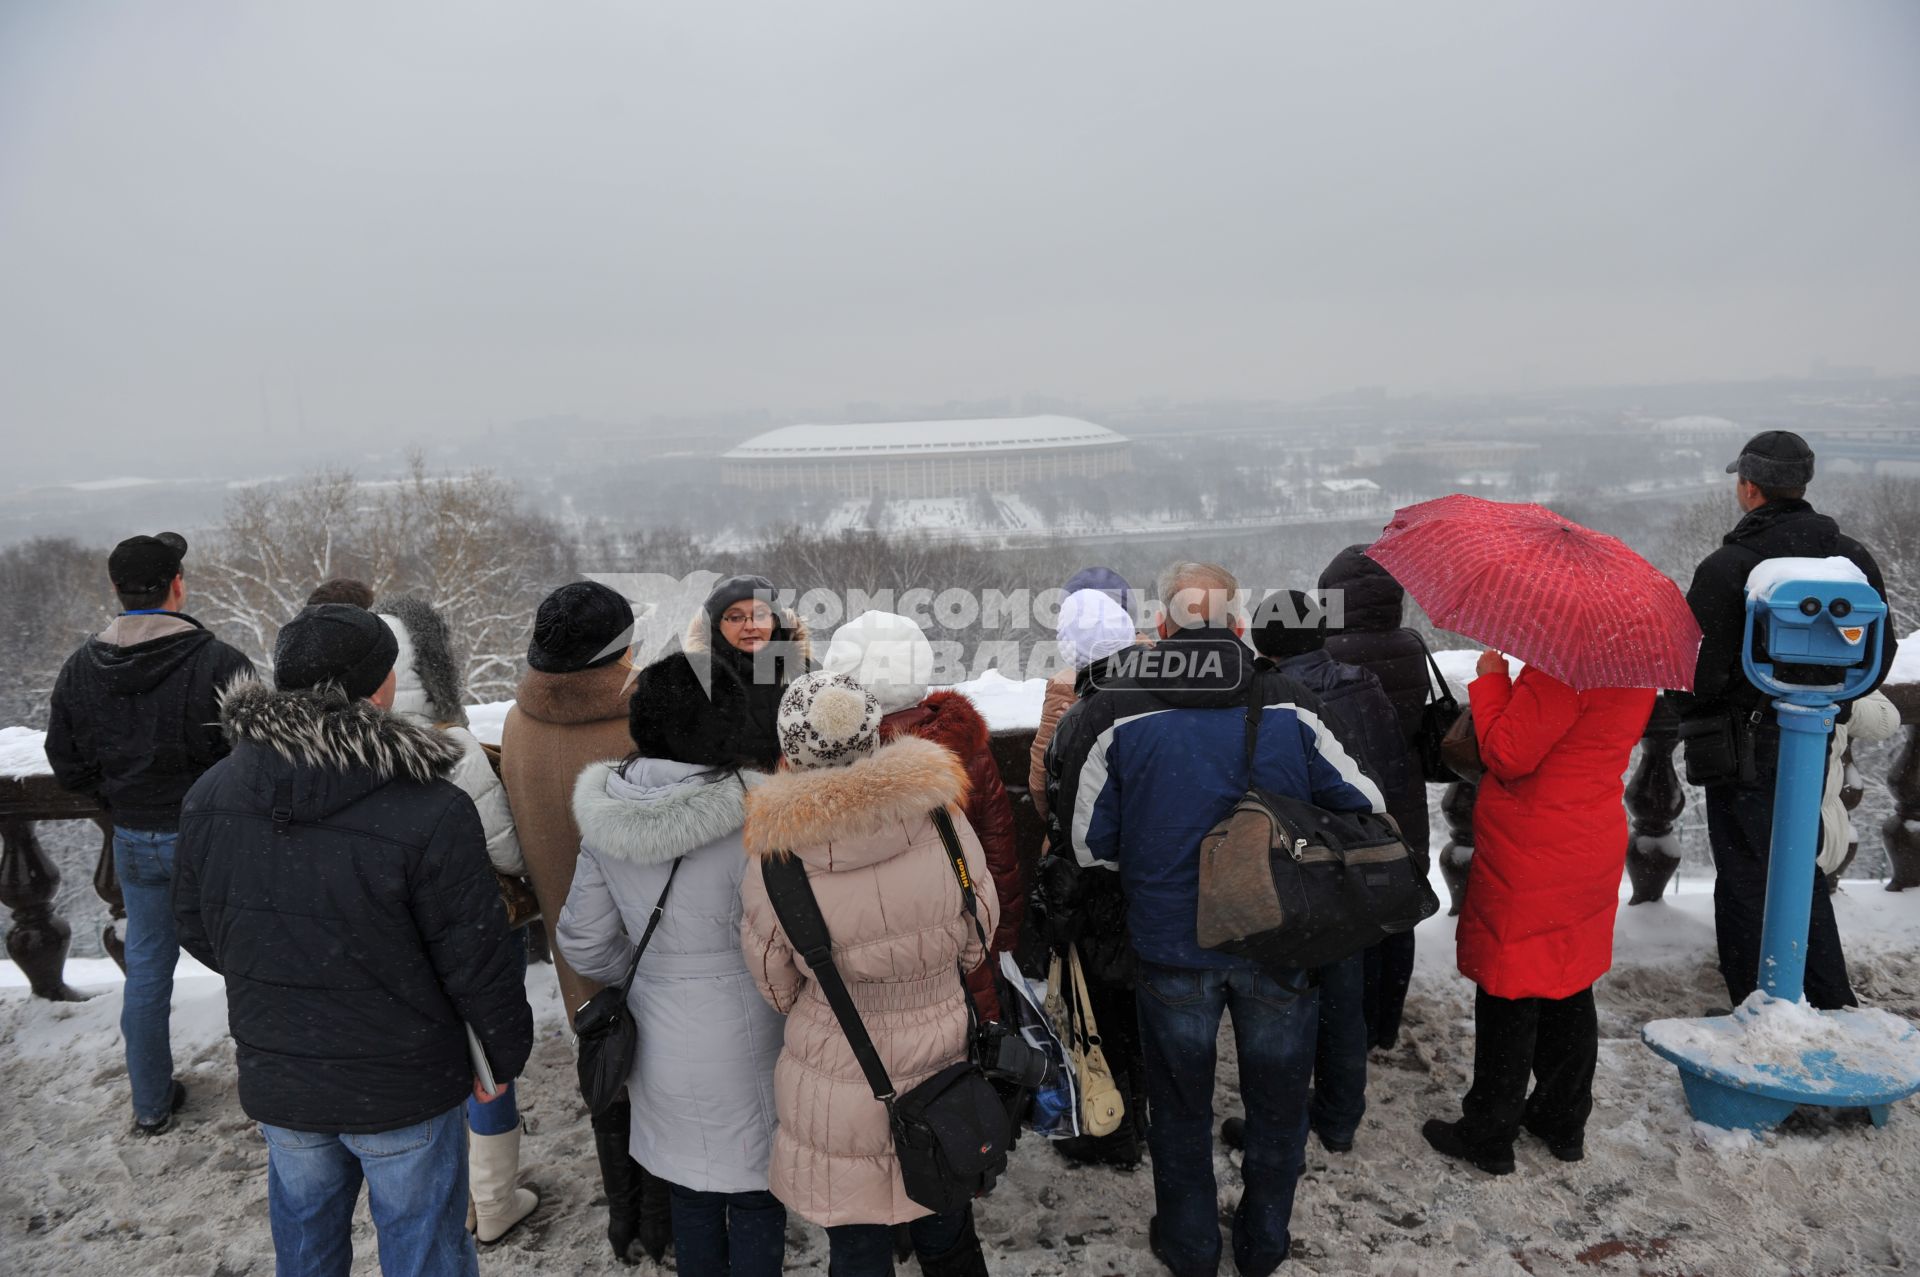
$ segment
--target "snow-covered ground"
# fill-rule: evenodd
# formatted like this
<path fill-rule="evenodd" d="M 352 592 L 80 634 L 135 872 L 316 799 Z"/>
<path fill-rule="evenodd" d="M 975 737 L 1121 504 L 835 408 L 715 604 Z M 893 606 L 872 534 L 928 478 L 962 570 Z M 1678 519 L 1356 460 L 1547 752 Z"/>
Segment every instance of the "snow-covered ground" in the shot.
<path fill-rule="evenodd" d="M 1373 1055 L 1369 1110 L 1353 1153 L 1334 1157 L 1312 1143 L 1294 1214 L 1296 1250 L 1289 1272 L 1387 1275 L 1600 1273 L 1839 1274 L 1907 1270 L 1920 1261 L 1920 1104 L 1902 1102 L 1885 1130 L 1834 1118 L 1800 1118 L 1765 1142 L 1696 1128 L 1685 1110 L 1676 1072 L 1638 1040 L 1646 1020 L 1725 1006 L 1713 966 L 1710 885 L 1692 880 L 1662 903 L 1621 910 L 1617 968 L 1598 985 L 1602 1045 L 1586 1162 L 1566 1166 L 1523 1139 L 1517 1174 L 1498 1180 L 1433 1156 L 1417 1134 L 1423 1118 L 1453 1115 L 1471 1069 L 1471 987 L 1453 971 L 1452 921 L 1438 916 L 1421 928 L 1419 965 L 1400 1046 Z M 177 1131 L 152 1143 L 132 1141 L 118 1037 L 119 993 L 104 967 L 70 963 L 69 979 L 97 995 L 84 1004 L 52 1004 L 0 987 L 0 1070 L 8 1095 L 0 1114 L 0 1267 L 10 1274 L 265 1274 L 272 1270 L 263 1143 L 237 1106 L 221 983 L 195 968 L 182 969 L 175 991 L 174 1050 L 191 1095 Z M 1071 1169 L 1031 1136 L 1017 1150 L 1009 1178 L 979 1208 L 993 1272 L 1018 1277 L 1158 1273 L 1145 1245 L 1152 1200 L 1150 1172 Z M 616 1267 L 606 1246 L 590 1131 L 579 1099 L 550 967 L 529 973 L 539 1038 L 520 1100 L 529 1125 L 523 1165 L 548 1199 L 529 1227 L 480 1261 L 488 1274 L 655 1272 Z M 1851 882 L 1836 903 L 1858 985 L 1867 1001 L 1913 1020 L 1920 1008 L 1920 895 L 1884 893 L 1877 883 Z M 790 1231 L 790 1272 L 824 1272 L 824 1238 L 798 1223 Z M 1222 1037 L 1221 1115 L 1239 1110 L 1230 1037 Z M 356 1274 L 377 1271 L 363 1203 L 356 1225 Z M 1216 1155 L 1223 1212 L 1241 1191 L 1234 1160 Z"/>

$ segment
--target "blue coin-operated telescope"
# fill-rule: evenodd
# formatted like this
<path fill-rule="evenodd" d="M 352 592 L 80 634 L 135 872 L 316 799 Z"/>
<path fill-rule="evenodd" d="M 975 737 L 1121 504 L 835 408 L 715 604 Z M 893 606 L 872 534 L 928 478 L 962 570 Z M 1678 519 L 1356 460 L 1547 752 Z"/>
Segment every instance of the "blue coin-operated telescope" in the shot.
<path fill-rule="evenodd" d="M 1880 672 L 1887 607 L 1854 565 L 1843 559 L 1781 559 L 1762 563 L 1749 581 L 1742 664 L 1749 682 L 1771 697 L 1781 734 L 1757 993 L 1726 1018 L 1651 1021 L 1642 1031 L 1647 1045 L 1679 1066 L 1689 1109 L 1696 1119 L 1719 1127 L 1763 1131 L 1783 1120 L 1798 1105 L 1867 1108 L 1876 1125 L 1884 1125 L 1891 1103 L 1920 1090 L 1920 1030 L 1882 1011 L 1815 1012 L 1801 1003 L 1828 743 L 1840 704 L 1868 692 Z"/>

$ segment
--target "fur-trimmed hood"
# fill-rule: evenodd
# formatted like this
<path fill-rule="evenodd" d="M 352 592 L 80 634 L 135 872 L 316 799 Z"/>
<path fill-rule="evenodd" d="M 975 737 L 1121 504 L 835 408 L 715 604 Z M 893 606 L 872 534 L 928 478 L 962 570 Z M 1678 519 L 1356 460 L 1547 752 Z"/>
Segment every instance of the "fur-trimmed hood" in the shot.
<path fill-rule="evenodd" d="M 920 703 L 887 715 L 880 724 L 883 740 L 909 735 L 930 741 L 947 749 L 963 762 L 990 748 L 990 727 L 975 705 L 962 693 L 944 690 L 931 693 Z"/>
<path fill-rule="evenodd" d="M 568 726 L 626 719 L 633 672 L 621 661 L 597 668 L 560 674 L 529 670 L 522 678 L 516 690 L 516 706 L 529 717 L 544 723 Z"/>
<path fill-rule="evenodd" d="M 275 690 L 255 678 L 234 682 L 221 697 L 222 730 L 236 750 L 249 745 L 268 752 L 295 783 L 294 805 L 299 818 L 321 817 L 398 778 L 423 783 L 447 776 L 464 753 L 459 741 L 445 733 L 406 720 L 363 699 L 353 699 L 333 684 L 294 691 Z"/>
<path fill-rule="evenodd" d="M 396 684 L 394 711 L 413 720 L 436 726 L 467 725 L 463 664 L 444 617 L 421 598 L 410 596 L 395 596 L 377 602 L 372 609 L 394 633 L 399 647 L 395 662 Z"/>
<path fill-rule="evenodd" d="M 745 844 L 749 853 L 760 857 L 789 850 L 809 861 L 844 869 L 888 858 L 902 850 L 913 827 L 934 809 L 959 804 L 968 792 L 965 771 L 949 751 L 927 740 L 905 736 L 875 749 L 869 756 L 846 766 L 779 772 L 749 791 L 746 800 Z M 892 826 L 899 829 L 899 840 L 880 837 Z M 852 844 L 835 849 L 834 842 Z"/>
<path fill-rule="evenodd" d="M 752 773 L 716 773 L 692 765 L 640 758 L 631 764 L 610 761 L 593 763 L 583 769 L 573 788 L 572 809 L 583 843 L 603 855 L 640 864 L 666 863 L 740 831 L 745 821 L 745 797 Z"/>

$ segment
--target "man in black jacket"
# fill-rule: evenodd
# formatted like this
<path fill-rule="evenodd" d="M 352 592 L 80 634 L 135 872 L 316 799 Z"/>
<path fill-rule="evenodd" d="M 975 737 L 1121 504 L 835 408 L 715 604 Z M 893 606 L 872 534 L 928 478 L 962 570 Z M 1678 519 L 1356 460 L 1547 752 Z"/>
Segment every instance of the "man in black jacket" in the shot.
<path fill-rule="evenodd" d="M 1687 599 L 1703 634 L 1692 693 L 1673 695 L 1686 726 L 1689 778 L 1704 785 L 1709 837 L 1716 869 L 1715 914 L 1719 963 L 1732 1002 L 1739 1005 L 1757 986 L 1780 733 L 1769 700 L 1745 678 L 1741 662 L 1748 574 L 1762 561 L 1781 557 L 1843 557 L 1854 563 L 1883 598 L 1886 590 L 1879 568 L 1867 550 L 1803 500 L 1814 471 L 1814 453 L 1801 437 L 1789 431 L 1765 431 L 1750 439 L 1727 473 L 1737 473 L 1736 498 L 1744 515 L 1719 548 L 1697 566 Z M 1814 873 L 1804 992 L 1811 1005 L 1827 1010 L 1855 1005 L 1832 908 L 1821 875 Z M 1891 665 L 1897 643 L 1886 633 L 1875 687 Z M 1733 742 L 1713 760 L 1694 742 L 1717 739 Z M 1708 727 L 1728 729 L 1724 732 L 1694 734 Z"/>
<path fill-rule="evenodd" d="M 124 612 L 67 659 L 53 688 L 45 749 L 56 778 L 65 789 L 97 798 L 112 820 L 115 870 L 127 913 L 124 952 L 126 967 L 121 1020 L 137 1137 L 166 1132 L 185 1098 L 185 1087 L 174 1078 L 169 1032 L 173 977 L 179 954 L 170 895 L 181 800 L 200 775 L 228 752 L 218 724 L 218 691 L 253 672 L 249 660 L 182 613 L 186 589 L 181 567 L 188 544 L 177 533 L 127 538 L 110 554 L 107 570 Z"/>
<path fill-rule="evenodd" d="M 1273 594 L 1256 610 L 1250 632 L 1254 647 L 1261 654 L 1255 668 L 1270 668 L 1315 694 L 1331 730 L 1379 785 L 1383 796 L 1403 793 L 1411 765 L 1396 713 L 1378 678 L 1366 669 L 1334 659 L 1326 647 L 1326 612 L 1320 601 L 1298 590 Z M 1320 991 L 1310 1114 L 1310 1128 L 1331 1153 L 1349 1152 L 1366 1108 L 1367 1055 L 1369 1040 L 1365 995 L 1366 950 L 1316 970 Z"/>
<path fill-rule="evenodd" d="M 1387 807 L 1423 871 L 1427 867 L 1430 830 L 1427 784 L 1417 747 L 1426 707 L 1436 689 L 1425 644 L 1417 632 L 1404 626 L 1405 590 L 1384 568 L 1365 554 L 1365 545 L 1353 545 L 1338 553 L 1322 573 L 1318 583 L 1324 599 L 1333 591 L 1340 591 L 1340 607 L 1329 605 L 1326 650 L 1335 661 L 1359 666 L 1375 673 L 1395 711 L 1409 762 L 1404 786 L 1386 792 Z M 1415 932 L 1392 935 L 1368 950 L 1365 957 L 1365 1000 L 1371 1045 L 1390 1050 L 1396 1043 L 1415 961 Z"/>
<path fill-rule="evenodd" d="M 275 651 L 275 689 L 246 682 L 224 697 L 223 720 L 234 751 L 196 784 L 184 804 L 174 898 L 182 945 L 225 978 L 242 1108 L 261 1125 L 269 1153 L 269 1214 L 281 1271 L 345 1272 L 350 1262 L 350 1218 L 364 1177 L 386 1272 L 474 1274 L 478 1263 L 464 1223 L 468 1194 L 463 1099 L 495 1097 L 477 1082 L 464 1026 L 471 1026 L 499 1085 L 520 1073 L 531 1050 L 531 1015 L 474 803 L 444 776 L 461 754 L 456 740 L 391 714 L 396 638 L 377 615 L 344 605 L 309 606 L 280 632 Z"/>

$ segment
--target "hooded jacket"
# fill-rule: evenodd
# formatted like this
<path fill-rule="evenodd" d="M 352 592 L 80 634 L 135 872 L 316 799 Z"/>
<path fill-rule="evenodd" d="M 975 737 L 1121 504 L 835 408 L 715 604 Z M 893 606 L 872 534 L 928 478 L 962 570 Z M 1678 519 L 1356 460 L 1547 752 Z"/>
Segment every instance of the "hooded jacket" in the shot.
<path fill-rule="evenodd" d="M 501 741 L 501 777 L 515 820 L 516 835 L 543 918 L 557 920 L 569 894 L 581 840 L 571 807 L 576 782 L 583 769 L 600 760 L 622 757 L 633 750 L 628 728 L 628 685 L 632 672 L 621 662 L 592 669 L 558 674 L 529 670 L 517 687 L 515 704 L 504 720 Z M 554 953 L 556 973 L 568 1018 L 601 987 L 572 970 L 563 951 Z"/>
<path fill-rule="evenodd" d="M 1329 625 L 1324 649 L 1334 660 L 1367 669 L 1376 676 L 1395 713 L 1409 762 L 1403 782 L 1387 786 L 1388 812 L 1398 824 L 1408 845 L 1418 851 L 1424 864 L 1431 834 L 1426 777 L 1421 773 L 1418 743 L 1425 707 L 1435 691 L 1424 642 L 1416 632 L 1404 626 L 1405 590 L 1386 569 L 1364 554 L 1364 545 L 1343 549 L 1320 575 L 1319 589 L 1344 592 L 1340 626 Z"/>
<path fill-rule="evenodd" d="M 229 750 L 219 727 L 218 694 L 232 682 L 253 675 L 251 661 L 182 613 L 123 614 L 74 652 L 63 665 L 52 691 L 45 752 L 61 787 L 99 800 L 116 826 L 151 831 L 177 830 L 182 798 L 197 779 Z"/>
<path fill-rule="evenodd" d="M 181 945 L 226 979 L 230 1030 L 236 1045 L 241 1107 L 255 1121 L 300 1130 L 340 1133 L 385 1131 L 436 1118 L 470 1095 L 473 1076 L 463 1022 L 473 1027 L 501 1080 L 521 1074 L 531 1049 L 532 1017 L 472 801 L 443 777 L 460 756 L 456 743 L 332 687 L 284 693 L 249 680 L 227 693 L 221 713 L 234 752 L 196 782 L 183 805 L 172 895 Z"/>
<path fill-rule="evenodd" d="M 929 1213 L 905 1195 L 885 1106 L 876 1100 L 827 1001 L 780 926 L 758 863 L 789 851 L 803 861 L 831 936 L 835 961 L 898 1094 L 966 1057 L 969 1025 L 966 990 L 956 968 L 971 970 L 984 957 L 973 919 L 964 915 L 961 889 L 929 813 L 942 806 L 957 812 L 967 782 L 954 756 L 928 741 L 903 736 L 846 766 L 782 772 L 748 792 L 745 842 L 755 861 L 744 879 L 741 944 L 750 970 L 769 1004 L 789 1018 L 774 1083 L 779 1116 L 769 1177 L 771 1191 L 792 1210 L 818 1225 L 904 1223 Z M 988 872 L 978 840 L 963 818 L 954 819 L 970 874 L 978 881 Z M 975 894 L 979 925 L 991 935 L 997 922 L 998 897 L 983 890 Z"/>
<path fill-rule="evenodd" d="M 490 863 L 501 873 L 518 877 L 527 873 L 505 787 L 479 741 L 467 725 L 463 683 L 444 620 L 427 604 L 410 596 L 378 602 L 374 609 L 397 638 L 393 712 L 413 723 L 443 731 L 461 747 L 461 756 L 446 777 L 470 796 L 482 821 Z"/>
<path fill-rule="evenodd" d="M 581 772 L 572 803 L 583 840 L 570 894 L 555 931 L 556 944 L 583 975 L 608 986 L 621 979 L 672 872 L 660 924 L 638 966 L 628 1001 L 640 1042 L 629 1086 L 633 1103 L 629 1151 L 652 1175 L 696 1191 L 727 1193 L 765 1190 L 775 1114 L 773 1078 L 785 1031 L 782 1019 L 761 997 L 741 952 L 741 884 L 749 863 L 741 839 L 746 782 L 758 781 L 758 774 L 717 772 L 686 763 L 643 758 L 624 764 L 594 763 Z"/>
<path fill-rule="evenodd" d="M 1690 717 L 1729 711 L 1740 716 L 1769 709 L 1767 698 L 1745 678 L 1741 662 L 1746 610 L 1745 582 L 1754 567 L 1764 560 L 1785 557 L 1844 557 L 1858 566 L 1873 589 L 1885 599 L 1885 581 L 1872 555 L 1858 542 L 1840 532 L 1837 523 L 1802 500 L 1775 500 L 1746 513 L 1723 540 L 1723 544 L 1698 565 L 1686 597 L 1703 634 L 1692 692 L 1672 694 L 1683 715 Z M 1880 667 L 1868 691 L 1878 687 L 1893 663 L 1898 645 L 1890 626 L 1884 625 Z"/>
<path fill-rule="evenodd" d="M 1505 999 L 1570 997 L 1590 987 L 1611 965 L 1613 932 L 1628 837 L 1622 778 L 1655 702 L 1650 689 L 1595 689 L 1581 692 L 1529 665 L 1515 681 L 1504 672 L 1478 676 L 1469 686 L 1476 737 L 1486 772 L 1479 785 L 1473 816 L 1474 850 L 1456 935 L 1458 969 L 1489 993 Z"/>
<path fill-rule="evenodd" d="M 1828 761 L 1825 786 L 1821 803 L 1821 836 L 1817 862 L 1820 872 L 1832 874 L 1841 869 L 1856 838 L 1843 794 L 1850 765 L 1846 761 L 1846 752 L 1850 744 L 1879 742 L 1891 738 L 1900 728 L 1899 710 L 1881 693 L 1876 691 L 1853 701 L 1846 722 L 1836 722 L 1828 749 Z"/>
<path fill-rule="evenodd" d="M 924 679 L 932 673 L 935 654 L 921 629 L 908 618 L 886 613 L 866 613 L 837 631 L 822 662 L 824 669 L 849 676 L 876 695 L 883 713 L 880 730 L 882 742 L 904 735 L 920 737 L 947 749 L 963 766 L 969 782 L 963 810 L 982 846 L 1000 904 L 999 923 L 991 938 L 995 955 L 1015 949 L 1025 912 L 1025 880 L 1016 844 L 1012 807 L 991 751 L 990 731 L 986 720 L 963 694 L 952 691 L 928 692 Z M 1000 1013 L 992 963 L 974 970 L 969 982 L 982 1018 L 997 1019 Z"/>
<path fill-rule="evenodd" d="M 1052 746 L 1048 799 L 1053 821 L 1080 865 L 1117 868 L 1124 888 L 1135 951 L 1147 962 L 1178 968 L 1216 969 L 1253 966 L 1250 961 L 1199 948 L 1196 938 L 1200 841 L 1233 808 L 1252 783 L 1336 810 L 1385 810 L 1381 791 L 1327 724 L 1317 697 L 1277 672 L 1255 670 L 1253 652 L 1229 629 L 1197 626 L 1108 658 L 1097 694 L 1082 698 L 1062 716 Z M 1253 778 L 1248 776 L 1245 753 L 1247 710 L 1255 695 L 1262 706 Z"/>

